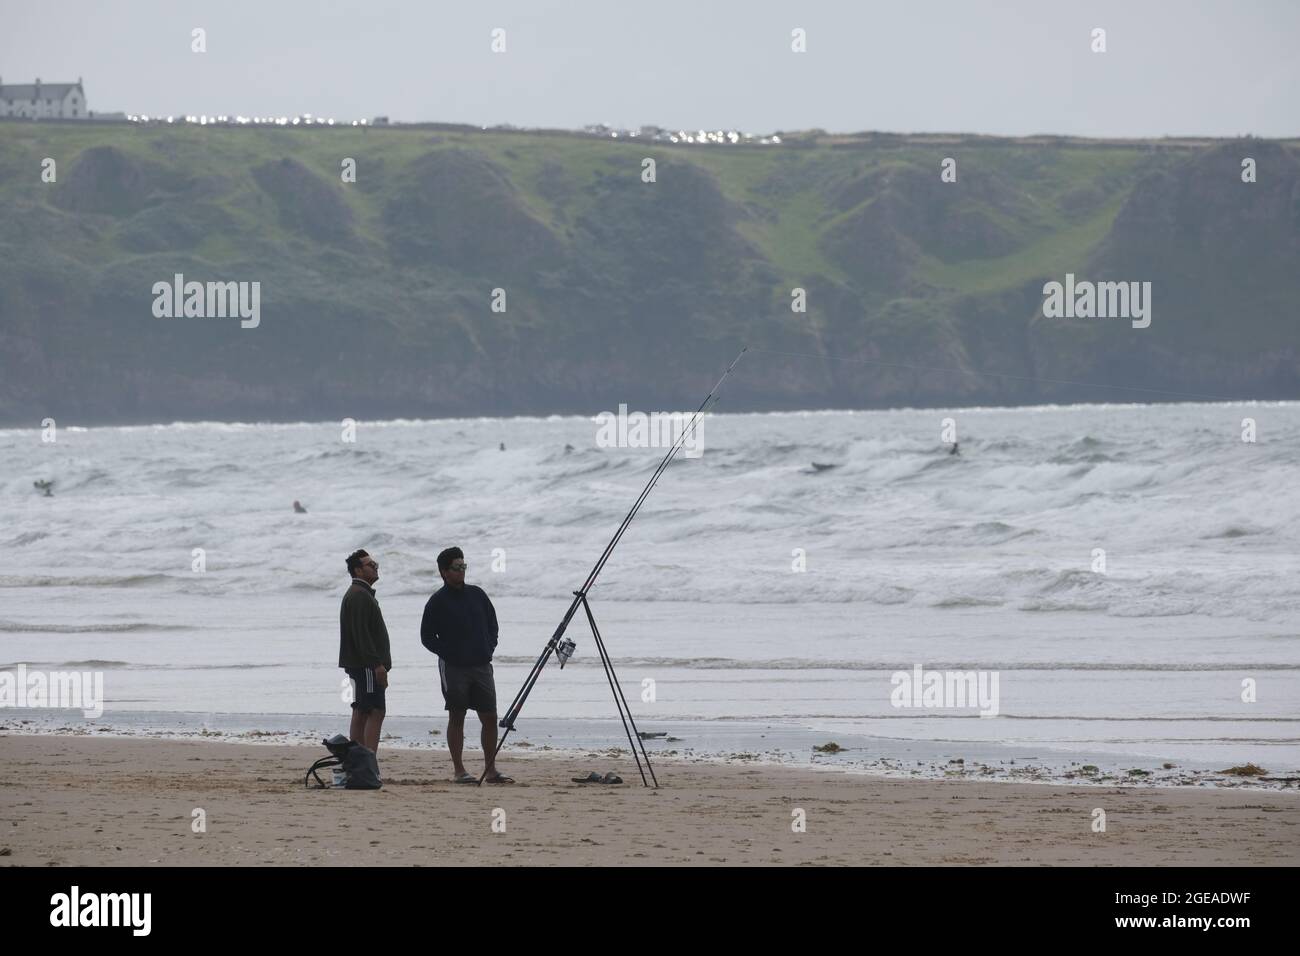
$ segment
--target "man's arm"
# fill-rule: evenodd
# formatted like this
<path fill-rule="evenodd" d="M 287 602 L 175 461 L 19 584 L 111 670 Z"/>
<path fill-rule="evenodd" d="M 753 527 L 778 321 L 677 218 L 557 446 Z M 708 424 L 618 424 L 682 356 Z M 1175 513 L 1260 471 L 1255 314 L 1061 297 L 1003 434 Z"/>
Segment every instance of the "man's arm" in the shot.
<path fill-rule="evenodd" d="M 434 609 L 434 601 L 432 597 L 425 605 L 421 626 L 421 642 L 431 653 L 440 654 L 440 646 L 437 628 L 437 615 Z"/>
<path fill-rule="evenodd" d="M 382 610 L 377 601 L 372 599 L 371 606 L 371 617 L 373 625 L 372 634 L 374 639 L 377 662 L 375 666 L 375 672 L 381 686 L 386 688 L 388 684 L 387 675 L 391 660 L 391 647 L 388 633 L 383 617 Z"/>
<path fill-rule="evenodd" d="M 487 595 L 485 591 L 481 591 L 485 602 L 492 648 L 494 651 L 497 645 L 499 629 L 498 623 L 494 607 Z"/>

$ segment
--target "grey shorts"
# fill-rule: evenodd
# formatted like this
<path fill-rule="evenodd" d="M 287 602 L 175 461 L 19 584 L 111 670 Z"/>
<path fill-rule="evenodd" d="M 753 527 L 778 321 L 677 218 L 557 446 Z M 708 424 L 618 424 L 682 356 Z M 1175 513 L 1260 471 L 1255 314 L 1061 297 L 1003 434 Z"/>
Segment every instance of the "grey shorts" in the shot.
<path fill-rule="evenodd" d="M 439 669 L 446 711 L 459 711 L 496 712 L 496 695 L 492 664 L 464 666 L 447 663 L 439 658 Z"/>

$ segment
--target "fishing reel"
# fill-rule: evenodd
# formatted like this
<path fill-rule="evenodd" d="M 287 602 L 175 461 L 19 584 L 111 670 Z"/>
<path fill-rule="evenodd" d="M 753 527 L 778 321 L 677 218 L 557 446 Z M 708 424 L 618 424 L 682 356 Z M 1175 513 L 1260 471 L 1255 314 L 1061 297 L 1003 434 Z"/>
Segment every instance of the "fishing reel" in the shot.
<path fill-rule="evenodd" d="M 573 655 L 576 649 L 576 643 L 571 639 L 566 637 L 556 646 L 556 654 L 560 662 L 561 670 Z"/>

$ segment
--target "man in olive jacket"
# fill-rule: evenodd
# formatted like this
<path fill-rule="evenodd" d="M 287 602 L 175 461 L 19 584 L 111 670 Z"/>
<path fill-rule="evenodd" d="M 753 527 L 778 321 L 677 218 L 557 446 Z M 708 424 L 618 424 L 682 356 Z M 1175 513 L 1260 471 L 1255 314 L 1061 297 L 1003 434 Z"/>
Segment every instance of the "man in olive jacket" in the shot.
<path fill-rule="evenodd" d="M 364 550 L 357 550 L 345 560 L 353 580 L 343 598 L 340 614 L 340 645 L 339 666 L 345 669 L 353 684 L 353 695 L 350 739 L 377 753 L 386 706 L 385 695 L 391 662 L 389 637 L 373 586 L 379 575 L 379 564 Z"/>

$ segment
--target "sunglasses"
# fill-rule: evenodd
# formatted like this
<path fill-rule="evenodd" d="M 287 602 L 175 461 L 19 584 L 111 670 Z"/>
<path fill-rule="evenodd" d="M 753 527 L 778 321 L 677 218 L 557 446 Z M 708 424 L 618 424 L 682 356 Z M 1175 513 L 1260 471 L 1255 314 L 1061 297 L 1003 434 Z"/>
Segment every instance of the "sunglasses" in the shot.
<path fill-rule="evenodd" d="M 453 563 L 449 566 L 451 571 L 465 571 L 467 568 L 467 562 L 457 562 Z"/>

